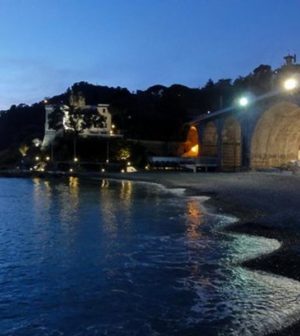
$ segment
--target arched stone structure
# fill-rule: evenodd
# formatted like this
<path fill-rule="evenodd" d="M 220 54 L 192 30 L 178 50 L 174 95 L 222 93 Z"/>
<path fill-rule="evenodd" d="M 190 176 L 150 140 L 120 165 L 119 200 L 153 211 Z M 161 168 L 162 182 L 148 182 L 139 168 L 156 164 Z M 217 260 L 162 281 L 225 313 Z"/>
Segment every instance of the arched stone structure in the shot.
<path fill-rule="evenodd" d="M 217 156 L 217 141 L 218 139 L 217 128 L 214 122 L 208 122 L 205 126 L 204 131 L 203 129 L 202 148 L 201 155 L 206 156 Z"/>
<path fill-rule="evenodd" d="M 239 122 L 233 117 L 231 116 L 225 119 L 222 131 L 222 142 L 221 146 L 222 148 L 222 168 L 225 170 L 230 170 L 240 168 L 241 164 L 241 127 Z"/>
<path fill-rule="evenodd" d="M 296 160 L 300 159 L 300 107 L 294 103 L 288 102 L 280 102 L 263 112 L 258 120 L 252 136 L 251 147 L 251 155 L 250 160 L 251 168 L 266 168 L 280 166 L 292 160 Z"/>

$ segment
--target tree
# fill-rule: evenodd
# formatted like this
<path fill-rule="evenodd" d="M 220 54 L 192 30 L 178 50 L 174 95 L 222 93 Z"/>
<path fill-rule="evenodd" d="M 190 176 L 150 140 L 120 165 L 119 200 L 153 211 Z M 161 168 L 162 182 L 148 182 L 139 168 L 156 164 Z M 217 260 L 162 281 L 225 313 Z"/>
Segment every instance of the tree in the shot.
<path fill-rule="evenodd" d="M 12 148 L 18 149 L 21 143 L 29 143 L 32 139 L 36 137 L 40 138 L 43 137 L 45 120 L 44 115 L 44 108 L 43 104 L 34 104 L 30 106 L 23 104 L 13 105 L 6 111 L 1 111 L 0 116 L 0 151 L 8 148 Z"/>
<path fill-rule="evenodd" d="M 26 156 L 28 151 L 30 147 L 26 144 L 24 144 L 24 143 L 20 145 L 19 150 L 19 151 L 24 158 Z"/>
<path fill-rule="evenodd" d="M 63 130 L 64 126 L 63 127 L 64 111 L 62 110 L 62 106 L 58 105 L 55 105 L 53 110 L 52 112 L 48 114 L 48 127 L 57 131 L 62 130 Z M 54 143 L 55 139 L 50 143 L 51 151 L 51 159 L 53 162 L 54 158 L 54 146 L 53 141 Z"/>
<path fill-rule="evenodd" d="M 63 127 L 64 111 L 63 111 L 61 106 L 57 105 L 55 105 L 53 111 L 49 114 L 48 115 L 48 127 L 57 131 L 64 128 Z"/>
<path fill-rule="evenodd" d="M 57 131 L 62 129 L 73 136 L 73 158 L 76 159 L 77 157 L 77 140 L 80 134 L 82 134 L 85 130 L 93 128 L 106 128 L 106 118 L 98 112 L 97 107 L 81 108 L 77 108 L 73 106 L 69 107 L 67 110 L 63 110 L 61 105 L 56 105 L 53 110 L 48 116 L 48 122 L 49 128 L 53 129 Z"/>
<path fill-rule="evenodd" d="M 95 108 L 91 107 L 82 109 L 71 106 L 64 120 L 64 125 L 66 129 L 66 132 L 73 134 L 73 150 L 74 160 L 78 159 L 77 158 L 77 152 L 76 148 L 77 144 L 77 140 L 80 134 L 82 134 L 85 130 L 93 128 L 106 128 L 106 119 L 103 115 L 99 113 L 96 107 Z"/>
<path fill-rule="evenodd" d="M 272 88 L 272 84 L 273 72 L 271 68 L 271 66 L 262 64 L 253 70 L 252 86 L 259 92 L 259 94 L 265 93 L 271 90 Z"/>

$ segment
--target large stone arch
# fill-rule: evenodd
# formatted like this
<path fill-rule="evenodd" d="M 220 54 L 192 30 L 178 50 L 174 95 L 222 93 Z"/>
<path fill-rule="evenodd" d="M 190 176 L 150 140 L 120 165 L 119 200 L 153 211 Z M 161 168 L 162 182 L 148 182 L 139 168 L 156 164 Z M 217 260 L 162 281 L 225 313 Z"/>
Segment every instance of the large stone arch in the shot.
<path fill-rule="evenodd" d="M 239 122 L 233 117 L 228 117 L 224 122 L 222 133 L 222 168 L 226 170 L 238 169 L 241 165 L 241 127 Z"/>
<path fill-rule="evenodd" d="M 257 123 L 252 136 L 251 145 L 251 168 L 262 168 L 277 167 L 287 163 L 290 161 L 300 159 L 299 155 L 300 145 L 300 108 L 298 105 L 288 102 L 281 102 L 271 107 L 262 114 Z"/>
<path fill-rule="evenodd" d="M 204 156 L 217 156 L 217 141 L 218 139 L 217 128 L 214 122 L 208 122 L 205 126 L 203 132 L 202 149 L 201 154 Z"/>

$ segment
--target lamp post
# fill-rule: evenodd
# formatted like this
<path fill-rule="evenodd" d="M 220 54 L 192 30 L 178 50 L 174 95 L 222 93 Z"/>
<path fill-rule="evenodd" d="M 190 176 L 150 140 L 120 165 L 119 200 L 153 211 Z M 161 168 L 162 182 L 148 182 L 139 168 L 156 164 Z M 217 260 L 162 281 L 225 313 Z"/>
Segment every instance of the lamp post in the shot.
<path fill-rule="evenodd" d="M 52 162 L 54 161 L 54 146 L 53 141 L 51 141 L 50 148 L 51 153 L 50 157 Z"/>
<path fill-rule="evenodd" d="M 240 98 L 238 102 L 241 108 L 242 107 L 247 107 L 249 104 L 249 99 L 246 97 L 244 96 Z"/>
<path fill-rule="evenodd" d="M 250 161 L 250 154 L 249 133 L 249 116 L 246 112 L 244 127 L 244 132 L 242 132 L 241 145 L 242 146 L 240 154 L 241 162 L 242 167 L 246 169 L 249 167 Z M 245 110 L 246 110 L 250 103 L 250 99 L 246 96 L 243 96 L 239 98 L 238 103 L 239 107 Z"/>
<path fill-rule="evenodd" d="M 283 83 L 283 87 L 285 90 L 286 91 L 291 92 L 298 88 L 299 84 L 297 79 L 293 77 L 289 77 L 291 78 L 287 78 Z"/>
<path fill-rule="evenodd" d="M 107 138 L 106 149 L 106 163 L 109 163 L 110 157 L 110 153 L 109 142 L 109 138 Z"/>

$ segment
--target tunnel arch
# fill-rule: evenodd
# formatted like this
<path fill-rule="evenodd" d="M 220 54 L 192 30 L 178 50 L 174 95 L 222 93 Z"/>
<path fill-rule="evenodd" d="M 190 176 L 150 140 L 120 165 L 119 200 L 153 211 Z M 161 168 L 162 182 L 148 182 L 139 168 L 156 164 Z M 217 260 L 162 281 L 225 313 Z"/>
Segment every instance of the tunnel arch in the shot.
<path fill-rule="evenodd" d="M 192 125 L 188 130 L 186 140 L 183 145 L 183 151 L 184 151 L 182 155 L 184 157 L 198 157 L 199 153 L 199 136 L 198 131 L 196 126 Z"/>
<path fill-rule="evenodd" d="M 224 122 L 222 133 L 222 168 L 225 170 L 230 170 L 239 168 L 241 165 L 241 128 L 240 124 L 236 118 L 232 117 L 228 117 Z"/>
<path fill-rule="evenodd" d="M 202 155 L 205 156 L 217 156 L 217 141 L 218 139 L 217 128 L 214 122 L 208 122 L 205 126 L 203 131 L 202 150 Z"/>
<path fill-rule="evenodd" d="M 251 159 L 250 164 L 253 169 L 261 168 L 268 168 L 281 166 L 293 160 L 300 160 L 300 108 L 298 105 L 288 102 L 281 102 L 271 107 L 262 114 L 257 123 L 252 136 L 251 145 Z"/>

